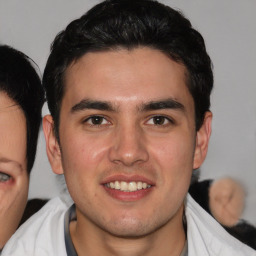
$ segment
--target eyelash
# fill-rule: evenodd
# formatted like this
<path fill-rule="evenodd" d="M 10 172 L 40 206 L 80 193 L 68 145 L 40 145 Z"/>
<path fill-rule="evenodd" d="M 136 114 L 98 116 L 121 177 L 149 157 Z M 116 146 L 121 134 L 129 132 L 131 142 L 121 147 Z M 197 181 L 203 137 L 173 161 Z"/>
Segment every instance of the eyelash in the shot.
<path fill-rule="evenodd" d="M 104 117 L 99 115 L 94 115 L 89 117 L 84 120 L 83 119 L 83 123 L 87 123 L 89 125 L 93 127 L 95 126 L 98 127 L 103 125 L 107 125 L 111 123 Z M 146 123 L 149 123 L 150 120 L 154 121 L 158 121 L 155 119 L 160 119 L 160 121 L 164 121 L 157 124 L 158 123 L 152 123 L 152 125 L 159 126 L 166 126 L 169 124 L 175 124 L 175 122 L 169 117 L 168 117 L 161 115 L 156 115 L 151 117 L 150 117 Z M 98 122 L 100 123 L 94 123 L 94 121 Z M 167 124 L 166 122 L 167 120 Z"/>
<path fill-rule="evenodd" d="M 175 124 L 174 120 L 169 117 L 168 117 L 161 115 L 156 115 L 151 117 L 150 117 L 147 122 L 148 123 L 151 119 L 154 123 L 154 119 L 163 119 L 160 121 L 164 121 L 163 123 L 157 124 L 155 123 L 151 125 L 153 125 L 161 127 L 167 126 L 171 124 Z M 167 124 L 166 122 L 167 120 Z"/>
<path fill-rule="evenodd" d="M 0 172 L 0 183 L 3 183 L 9 181 L 11 178 L 11 176 L 5 173 Z"/>
<path fill-rule="evenodd" d="M 108 120 L 104 117 L 99 115 L 94 115 L 92 116 L 91 116 L 87 118 L 84 120 L 83 119 L 83 123 L 86 123 L 91 126 L 99 126 L 108 124 L 111 122 L 107 121 Z M 106 123 L 105 124 L 99 123 L 101 124 L 94 124 L 93 122 L 93 118 L 95 122 L 95 119 L 100 119 L 98 120 L 104 121 L 104 119 Z M 90 122 L 91 120 L 91 124 Z"/>

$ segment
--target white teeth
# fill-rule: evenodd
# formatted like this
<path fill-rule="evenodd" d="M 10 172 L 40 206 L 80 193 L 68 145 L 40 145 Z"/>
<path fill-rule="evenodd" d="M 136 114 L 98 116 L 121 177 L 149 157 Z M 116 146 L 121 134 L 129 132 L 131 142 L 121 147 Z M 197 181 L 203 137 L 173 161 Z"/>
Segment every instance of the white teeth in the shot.
<path fill-rule="evenodd" d="M 115 186 L 114 189 L 121 189 L 120 184 L 118 181 L 115 181 L 114 186 Z"/>
<path fill-rule="evenodd" d="M 137 185 L 137 189 L 142 189 L 142 182 L 138 182 Z"/>
<path fill-rule="evenodd" d="M 127 192 L 131 192 L 143 189 L 150 188 L 151 186 L 144 182 L 138 181 L 140 182 L 130 181 L 132 182 L 118 181 L 113 181 L 115 182 L 111 182 L 104 185 L 108 187 L 109 188 L 119 190 Z"/>
<path fill-rule="evenodd" d="M 131 191 L 136 191 L 137 190 L 137 186 L 136 182 L 130 182 L 128 186 L 128 190 Z"/>
<path fill-rule="evenodd" d="M 142 188 L 145 189 L 147 188 L 147 184 L 146 183 L 142 183 Z"/>
<path fill-rule="evenodd" d="M 125 191 L 129 190 L 128 189 L 129 185 L 127 182 L 121 181 L 120 190 Z"/>

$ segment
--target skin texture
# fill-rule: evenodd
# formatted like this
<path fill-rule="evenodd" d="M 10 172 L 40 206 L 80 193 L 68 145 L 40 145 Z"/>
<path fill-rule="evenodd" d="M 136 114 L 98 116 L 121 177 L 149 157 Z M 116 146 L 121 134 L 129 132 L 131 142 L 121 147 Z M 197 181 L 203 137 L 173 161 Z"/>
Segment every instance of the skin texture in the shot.
<path fill-rule="evenodd" d="M 202 128 L 196 134 L 195 125 L 194 103 L 185 83 L 185 66 L 176 63 L 159 51 L 148 48 L 138 48 L 133 50 L 121 50 L 87 54 L 72 64 L 65 73 L 65 90 L 60 113 L 60 147 L 56 140 L 53 130 L 53 121 L 51 116 L 45 116 L 43 122 L 47 145 L 47 153 L 54 172 L 58 174 L 64 173 L 68 188 L 77 208 L 77 221 L 70 224 L 70 229 L 73 242 L 79 255 L 179 255 L 184 245 L 185 235 L 182 224 L 183 204 L 189 185 L 193 168 L 198 168 L 205 158 L 211 129 L 212 114 L 207 111 Z M 153 186 L 141 193 L 117 192 L 105 188 L 104 184 L 114 180 L 146 181 Z M 172 107 L 153 108 L 151 102 L 167 102 L 172 102 Z M 87 104 L 95 101 L 107 103 L 108 109 L 103 103 L 105 109 L 95 109 L 95 104 Z M 95 116 L 103 117 L 98 120 Z"/>
<path fill-rule="evenodd" d="M 0 92 L 0 228 L 0 247 L 1 249 L 10 237 L 15 231 L 20 221 L 26 204 L 28 193 L 28 177 L 26 169 L 26 120 L 23 112 L 15 102 L 7 96 L 4 92 Z M 4 178 L 8 177 L 7 180 Z M 9 175 L 9 177 L 5 175 Z"/>

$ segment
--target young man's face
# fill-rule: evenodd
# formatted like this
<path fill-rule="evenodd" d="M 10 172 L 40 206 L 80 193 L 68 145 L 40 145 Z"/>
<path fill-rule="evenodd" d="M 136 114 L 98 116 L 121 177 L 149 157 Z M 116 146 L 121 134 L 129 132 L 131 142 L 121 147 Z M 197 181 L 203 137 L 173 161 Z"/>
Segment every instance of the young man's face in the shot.
<path fill-rule="evenodd" d="M 28 191 L 28 176 L 26 168 L 26 120 L 23 112 L 19 106 L 3 92 L 0 92 L 0 228 L 0 247 L 1 249 L 17 228 L 23 213 L 27 201 Z"/>
<path fill-rule="evenodd" d="M 54 171 L 58 173 L 64 173 L 69 191 L 77 207 L 77 215 L 78 221 L 89 228 L 104 230 L 114 235 L 121 236 L 139 236 L 148 234 L 157 230 L 163 226 L 177 226 L 181 221 L 183 209 L 183 202 L 189 186 L 193 167 L 198 169 L 205 156 L 210 132 L 211 114 L 207 113 L 205 123 L 197 134 L 195 128 L 195 122 L 194 103 L 186 85 L 185 68 L 181 65 L 176 63 L 159 51 L 147 48 L 140 48 L 129 51 L 122 50 L 94 53 L 88 53 L 69 67 L 65 76 L 65 92 L 61 106 L 59 131 L 61 151 L 56 143 L 51 125 L 52 121 L 50 116 L 44 117 L 44 128 L 48 145 L 48 155 Z"/>

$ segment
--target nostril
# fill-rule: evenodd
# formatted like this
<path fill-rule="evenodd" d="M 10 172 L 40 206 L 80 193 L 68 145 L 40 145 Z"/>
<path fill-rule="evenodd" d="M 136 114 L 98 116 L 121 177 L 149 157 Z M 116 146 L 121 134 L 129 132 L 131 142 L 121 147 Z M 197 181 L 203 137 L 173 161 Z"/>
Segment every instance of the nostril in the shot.
<path fill-rule="evenodd" d="M 130 166 L 138 162 L 144 162 L 148 160 L 148 153 L 146 149 L 144 148 L 140 148 L 126 149 L 122 148 L 118 147 L 120 148 L 112 148 L 110 154 L 110 160 L 113 162 L 117 163 L 121 163 L 127 166 Z"/>
<path fill-rule="evenodd" d="M 116 163 L 121 163 L 127 166 L 130 166 L 136 163 L 146 161 L 148 160 L 148 154 L 146 145 L 145 141 L 143 134 L 140 129 L 136 124 L 127 123 L 119 127 L 114 136 L 112 143 L 112 147 L 110 149 L 110 160 Z"/>

